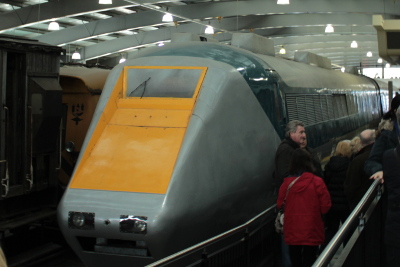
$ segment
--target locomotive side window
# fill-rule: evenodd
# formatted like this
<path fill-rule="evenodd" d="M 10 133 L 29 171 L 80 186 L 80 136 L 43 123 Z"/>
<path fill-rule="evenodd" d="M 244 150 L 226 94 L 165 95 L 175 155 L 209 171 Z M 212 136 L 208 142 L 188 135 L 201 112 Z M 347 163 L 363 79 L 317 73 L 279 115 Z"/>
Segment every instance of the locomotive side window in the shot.
<path fill-rule="evenodd" d="M 185 98 L 192 98 L 197 87 L 203 69 L 190 69 L 168 68 L 132 68 L 127 70 L 127 80 L 126 97 L 162 97 Z"/>

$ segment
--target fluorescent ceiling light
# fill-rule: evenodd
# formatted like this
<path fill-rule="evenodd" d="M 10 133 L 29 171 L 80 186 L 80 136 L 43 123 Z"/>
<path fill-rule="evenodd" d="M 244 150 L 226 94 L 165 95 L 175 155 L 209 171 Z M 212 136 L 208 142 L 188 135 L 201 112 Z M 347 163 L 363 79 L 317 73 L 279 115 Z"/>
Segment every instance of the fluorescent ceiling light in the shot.
<path fill-rule="evenodd" d="M 81 56 L 79 52 L 75 51 L 72 55 L 72 59 L 79 60 L 81 59 Z"/>
<path fill-rule="evenodd" d="M 164 42 L 161 42 L 159 43 L 158 44 L 159 47 L 164 46 Z"/>
<path fill-rule="evenodd" d="M 333 28 L 332 24 L 327 24 L 326 28 L 325 29 L 325 33 L 330 33 L 334 32 L 334 28 Z"/>
<path fill-rule="evenodd" d="M 205 34 L 214 34 L 214 30 L 212 26 L 207 26 L 205 30 Z"/>
<path fill-rule="evenodd" d="M 289 1 L 290 0 L 278 0 L 277 3 L 279 5 L 285 5 L 290 4 Z"/>
<path fill-rule="evenodd" d="M 49 25 L 48 28 L 48 30 L 54 31 L 59 30 L 59 25 L 56 21 L 52 21 Z"/>
<path fill-rule="evenodd" d="M 173 17 L 170 13 L 166 13 L 166 15 L 165 13 L 162 19 L 163 22 L 171 22 L 173 21 Z"/>
<path fill-rule="evenodd" d="M 358 46 L 357 42 L 356 41 L 352 41 L 351 46 L 351 48 L 357 48 Z"/>
<path fill-rule="evenodd" d="M 112 0 L 99 0 L 99 4 L 112 4 Z"/>

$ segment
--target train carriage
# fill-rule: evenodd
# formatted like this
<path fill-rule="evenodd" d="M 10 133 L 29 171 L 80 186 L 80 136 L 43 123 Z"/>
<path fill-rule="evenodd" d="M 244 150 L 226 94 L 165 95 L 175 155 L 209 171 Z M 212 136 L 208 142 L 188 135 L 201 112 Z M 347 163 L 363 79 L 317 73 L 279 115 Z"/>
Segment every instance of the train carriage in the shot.
<path fill-rule="evenodd" d="M 275 150 L 284 136 L 284 126 L 291 119 L 302 119 L 307 125 L 309 145 L 317 149 L 323 159 L 330 155 L 332 145 L 339 140 L 377 124 L 382 113 L 380 94 L 388 91 L 367 78 L 339 72 L 272 56 L 273 52 L 263 53 L 262 49 L 256 49 L 255 53 L 235 46 L 242 46 L 240 41 L 230 46 L 211 42 L 179 42 L 147 50 L 113 69 L 106 82 L 70 183 L 60 203 L 58 211 L 59 223 L 68 242 L 86 265 L 112 264 L 122 266 L 128 264 L 145 265 L 244 223 L 275 203 L 273 174 Z M 256 36 L 257 42 L 264 41 Z"/>
<path fill-rule="evenodd" d="M 61 169 L 59 175 L 60 184 L 64 187 L 68 184 L 77 159 L 92 118 L 97 104 L 110 69 L 77 65 L 65 65 L 60 68 L 60 85 L 62 89 L 63 121 L 62 132 Z"/>

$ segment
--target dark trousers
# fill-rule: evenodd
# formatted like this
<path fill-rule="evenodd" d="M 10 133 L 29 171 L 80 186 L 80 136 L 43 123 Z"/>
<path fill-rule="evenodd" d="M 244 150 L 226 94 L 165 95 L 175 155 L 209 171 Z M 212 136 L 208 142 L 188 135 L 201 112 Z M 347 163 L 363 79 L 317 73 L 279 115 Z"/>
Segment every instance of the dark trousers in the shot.
<path fill-rule="evenodd" d="M 293 245 L 289 245 L 289 252 L 291 260 L 292 266 L 293 267 L 311 267 L 312 265 L 316 260 L 316 255 L 318 250 L 318 246 Z"/>

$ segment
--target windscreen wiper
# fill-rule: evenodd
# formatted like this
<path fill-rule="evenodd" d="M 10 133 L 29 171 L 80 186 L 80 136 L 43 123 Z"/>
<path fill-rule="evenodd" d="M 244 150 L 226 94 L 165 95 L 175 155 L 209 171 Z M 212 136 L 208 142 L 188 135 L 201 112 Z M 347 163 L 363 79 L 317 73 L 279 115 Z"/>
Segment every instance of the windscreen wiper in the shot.
<path fill-rule="evenodd" d="M 146 84 L 148 80 L 150 80 L 151 77 L 148 78 L 148 79 L 144 81 L 135 88 L 129 95 L 129 97 L 132 97 L 134 92 L 141 86 L 144 85 L 143 93 L 142 94 L 140 98 L 142 98 L 144 94 L 146 88 Z"/>

